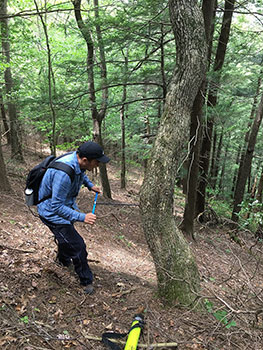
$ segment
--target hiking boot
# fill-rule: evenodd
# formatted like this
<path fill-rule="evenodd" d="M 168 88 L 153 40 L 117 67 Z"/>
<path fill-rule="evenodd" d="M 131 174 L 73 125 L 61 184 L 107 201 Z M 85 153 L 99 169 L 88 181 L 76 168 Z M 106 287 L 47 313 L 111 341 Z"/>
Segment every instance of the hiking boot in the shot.
<path fill-rule="evenodd" d="M 94 286 L 93 288 L 92 284 L 87 284 L 89 285 L 84 286 L 84 290 L 85 294 L 90 295 L 94 293 Z"/>

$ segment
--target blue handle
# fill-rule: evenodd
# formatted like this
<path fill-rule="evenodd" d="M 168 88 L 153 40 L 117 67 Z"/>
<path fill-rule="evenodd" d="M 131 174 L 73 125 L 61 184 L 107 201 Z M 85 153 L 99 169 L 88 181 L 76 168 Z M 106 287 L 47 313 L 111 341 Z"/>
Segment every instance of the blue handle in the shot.
<path fill-rule="evenodd" d="M 93 206 L 92 213 L 93 214 L 95 214 L 96 203 L 97 203 L 98 192 L 96 192 L 96 193 Z"/>

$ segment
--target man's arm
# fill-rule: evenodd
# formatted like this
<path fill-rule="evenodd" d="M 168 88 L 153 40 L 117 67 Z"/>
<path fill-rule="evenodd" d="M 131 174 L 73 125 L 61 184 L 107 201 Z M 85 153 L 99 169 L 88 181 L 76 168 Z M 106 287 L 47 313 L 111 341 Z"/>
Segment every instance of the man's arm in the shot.
<path fill-rule="evenodd" d="M 71 181 L 69 176 L 65 173 L 61 171 L 57 171 L 53 179 L 52 194 L 51 203 L 52 211 L 56 214 L 64 218 L 65 219 L 73 222 L 78 221 L 85 222 L 91 224 L 95 222 L 96 217 L 93 213 L 86 214 L 75 210 L 66 204 L 72 199 L 73 204 L 73 198 L 69 198 L 69 194 L 71 187 Z"/>
<path fill-rule="evenodd" d="M 84 186 L 85 186 L 90 190 L 94 192 L 100 193 L 101 192 L 100 187 L 94 185 L 91 180 L 90 180 L 86 174 L 85 173 L 83 180 L 83 182 Z"/>

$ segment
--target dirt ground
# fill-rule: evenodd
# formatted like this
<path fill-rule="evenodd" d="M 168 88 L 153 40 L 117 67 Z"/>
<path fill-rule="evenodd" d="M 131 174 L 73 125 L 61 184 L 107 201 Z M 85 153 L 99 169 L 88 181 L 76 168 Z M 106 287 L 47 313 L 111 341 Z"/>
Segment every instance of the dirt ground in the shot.
<path fill-rule="evenodd" d="M 26 152 L 24 165 L 7 162 L 7 170 L 13 192 L 0 195 L 0 289 L 1 293 L 0 314 L 0 348 L 9 350 L 18 349 L 28 350 L 39 349 L 68 349 L 81 350 L 88 349 L 101 350 L 107 348 L 100 341 L 102 335 L 106 330 L 124 333 L 129 330 L 134 316 L 140 308 L 144 310 L 145 324 L 139 343 L 138 349 L 194 349 L 199 350 L 248 349 L 263 350 L 263 301 L 262 242 L 256 240 L 250 232 L 238 232 L 238 243 L 230 237 L 233 233 L 222 221 L 213 226 L 208 225 L 196 227 L 197 242 L 190 245 L 197 261 L 202 285 L 201 299 L 207 307 L 203 313 L 177 307 L 168 307 L 157 297 L 157 286 L 154 264 L 143 235 L 138 204 L 138 196 L 143 174 L 142 170 L 135 168 L 128 169 L 128 181 L 127 190 L 120 190 L 119 168 L 117 163 L 111 162 L 108 167 L 113 199 L 112 204 L 125 203 L 129 205 L 107 205 L 108 201 L 100 197 L 96 208 L 97 222 L 93 227 L 79 222 L 76 227 L 85 240 L 88 248 L 90 265 L 95 275 L 95 293 L 90 296 L 84 294 L 74 273 L 57 265 L 54 261 L 56 254 L 56 247 L 51 233 L 25 205 L 23 192 L 26 174 L 31 167 L 40 161 L 40 157 L 32 152 Z M 83 188 L 79 197 L 78 206 L 85 212 L 91 211 L 94 197 L 93 193 Z M 184 211 L 177 201 L 175 211 L 178 220 Z M 95 177 L 94 183 L 99 184 Z"/>

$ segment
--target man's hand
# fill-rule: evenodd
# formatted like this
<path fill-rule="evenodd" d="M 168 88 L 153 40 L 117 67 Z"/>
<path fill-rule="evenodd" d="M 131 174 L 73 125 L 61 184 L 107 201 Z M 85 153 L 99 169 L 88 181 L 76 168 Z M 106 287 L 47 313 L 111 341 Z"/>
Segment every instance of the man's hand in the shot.
<path fill-rule="evenodd" d="M 95 223 L 96 219 L 96 215 L 91 213 L 87 213 L 89 214 L 86 214 L 84 222 L 88 224 L 93 225 Z"/>
<path fill-rule="evenodd" d="M 93 186 L 91 189 L 91 191 L 99 193 L 101 192 L 100 188 L 96 186 Z"/>

